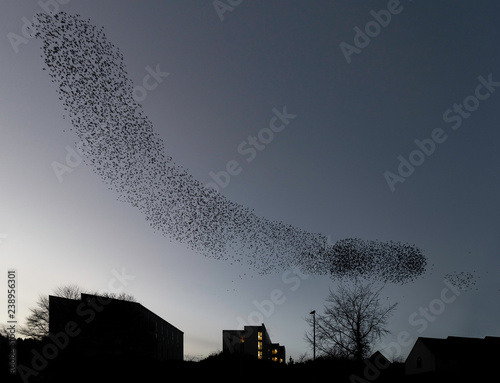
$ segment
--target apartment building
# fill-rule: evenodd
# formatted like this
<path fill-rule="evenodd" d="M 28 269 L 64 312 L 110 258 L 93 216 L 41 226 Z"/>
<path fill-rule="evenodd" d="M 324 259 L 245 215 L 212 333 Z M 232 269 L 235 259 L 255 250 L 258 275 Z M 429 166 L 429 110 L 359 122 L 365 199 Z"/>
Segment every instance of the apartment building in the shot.
<path fill-rule="evenodd" d="M 49 296 L 49 332 L 54 335 L 63 332 L 67 332 L 70 327 L 73 336 L 69 345 L 73 351 L 83 355 L 135 356 L 157 360 L 183 360 L 183 332 L 137 302 L 101 297 L 96 295 L 86 294 L 81 294 L 81 299 L 70 299 L 53 296 Z"/>
<path fill-rule="evenodd" d="M 258 359 L 269 360 L 279 363 L 285 363 L 286 357 L 285 347 L 277 343 L 273 343 L 271 340 L 264 324 L 257 326 L 244 326 L 244 330 L 223 330 L 223 352 L 228 353 L 237 353 L 252 356 Z"/>

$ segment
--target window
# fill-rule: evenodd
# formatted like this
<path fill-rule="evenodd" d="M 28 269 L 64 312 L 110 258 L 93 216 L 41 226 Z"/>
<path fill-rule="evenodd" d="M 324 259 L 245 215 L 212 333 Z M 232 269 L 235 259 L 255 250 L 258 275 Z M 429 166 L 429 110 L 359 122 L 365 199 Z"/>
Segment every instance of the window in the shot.
<path fill-rule="evenodd" d="M 262 350 L 262 343 L 260 340 L 258 343 L 258 349 L 261 350 Z"/>
<path fill-rule="evenodd" d="M 277 349 L 273 349 L 272 352 L 272 354 L 277 354 L 278 352 L 278 350 Z"/>
<path fill-rule="evenodd" d="M 422 368 L 422 358 L 420 357 L 418 357 L 416 362 L 416 366 L 418 370 L 419 369 Z"/>
<path fill-rule="evenodd" d="M 263 355 L 262 351 L 258 351 L 258 359 L 262 359 Z"/>
<path fill-rule="evenodd" d="M 258 332 L 258 340 L 262 340 L 262 332 Z"/>

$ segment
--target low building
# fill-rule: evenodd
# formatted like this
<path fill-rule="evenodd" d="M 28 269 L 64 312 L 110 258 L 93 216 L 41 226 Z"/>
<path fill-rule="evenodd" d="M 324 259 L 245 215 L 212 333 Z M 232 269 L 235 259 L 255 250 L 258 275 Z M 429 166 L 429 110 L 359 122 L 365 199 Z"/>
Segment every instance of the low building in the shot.
<path fill-rule="evenodd" d="M 269 360 L 280 363 L 285 363 L 286 359 L 286 354 L 285 347 L 277 343 L 272 342 L 266 329 L 263 323 L 259 326 L 244 326 L 244 330 L 223 330 L 223 352 L 232 354 L 237 353 L 254 357 L 258 359 Z"/>
<path fill-rule="evenodd" d="M 49 296 L 49 332 L 54 335 L 71 330 L 69 344 L 73 351 L 85 356 L 134 356 L 156 360 L 183 360 L 183 332 L 137 302 L 127 301 L 86 294 L 81 294 L 80 300 Z"/>
<path fill-rule="evenodd" d="M 419 337 L 409 354 L 405 362 L 405 375 L 410 376 L 425 375 L 430 376 L 437 375 L 441 376 L 466 374 L 466 376 L 483 374 L 494 369 L 500 356 L 500 337 L 473 338 L 449 336 L 445 339 Z"/>

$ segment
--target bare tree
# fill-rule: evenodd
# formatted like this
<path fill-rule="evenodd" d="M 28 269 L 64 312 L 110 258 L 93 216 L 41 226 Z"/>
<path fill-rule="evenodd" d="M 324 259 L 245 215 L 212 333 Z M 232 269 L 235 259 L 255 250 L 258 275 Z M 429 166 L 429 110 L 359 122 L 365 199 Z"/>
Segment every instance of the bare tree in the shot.
<path fill-rule="evenodd" d="M 93 295 L 101 296 L 106 298 L 110 298 L 120 300 L 132 302 L 137 302 L 136 298 L 132 295 L 124 292 L 118 293 L 120 294 L 109 292 L 102 292 L 104 293 L 95 292 Z"/>
<path fill-rule="evenodd" d="M 308 353 L 303 353 L 298 356 L 297 361 L 299 363 L 305 363 L 309 358 L 310 357 L 306 354 Z"/>
<path fill-rule="evenodd" d="M 30 313 L 26 319 L 26 324 L 18 328 L 18 334 L 38 340 L 40 340 L 49 335 L 49 297 L 46 295 L 39 295 L 39 297 L 35 307 L 30 309 Z M 55 288 L 53 294 L 56 296 L 71 299 L 79 299 L 82 292 L 86 292 L 82 288 L 76 285 L 67 285 Z"/>
<path fill-rule="evenodd" d="M 10 337 L 9 336 L 7 329 L 7 326 L 4 324 L 0 324 L 0 340 L 2 337 L 6 338 Z"/>
<path fill-rule="evenodd" d="M 30 309 L 31 313 L 26 319 L 26 324 L 19 326 L 18 331 L 19 334 L 28 337 L 38 340 L 40 340 L 48 335 L 49 323 L 49 300 L 48 296 L 39 295 L 38 301 L 36 303 L 36 307 Z"/>
<path fill-rule="evenodd" d="M 305 338 L 311 346 L 315 343 L 317 352 L 328 357 L 337 357 L 361 360 L 369 356 L 375 341 L 389 332 L 386 328 L 388 318 L 396 308 L 397 303 L 384 307 L 380 301 L 380 293 L 384 286 L 377 288 L 373 282 L 362 284 L 358 279 L 349 286 L 341 282 L 336 292 L 330 289 L 322 315 L 317 315 L 315 321 L 316 329 L 316 338 L 314 343 L 312 330 L 306 333 Z M 306 321 L 313 327 L 313 318 L 308 317 Z"/>
<path fill-rule="evenodd" d="M 18 328 L 18 334 L 35 339 L 40 340 L 49 335 L 49 295 L 40 295 L 35 307 L 30 309 L 31 312 L 26 319 L 26 324 Z M 55 296 L 70 299 L 80 299 L 82 293 L 87 293 L 86 290 L 76 285 L 66 285 L 64 286 L 60 286 L 54 289 L 53 294 Z M 133 296 L 122 292 L 121 294 L 111 293 L 93 293 L 93 295 L 97 295 L 115 299 L 130 301 L 136 301 Z"/>
<path fill-rule="evenodd" d="M 61 297 L 69 299 L 80 299 L 82 293 L 83 293 L 87 292 L 82 288 L 74 284 L 70 285 L 60 286 L 54 289 L 53 294 L 55 296 Z"/>

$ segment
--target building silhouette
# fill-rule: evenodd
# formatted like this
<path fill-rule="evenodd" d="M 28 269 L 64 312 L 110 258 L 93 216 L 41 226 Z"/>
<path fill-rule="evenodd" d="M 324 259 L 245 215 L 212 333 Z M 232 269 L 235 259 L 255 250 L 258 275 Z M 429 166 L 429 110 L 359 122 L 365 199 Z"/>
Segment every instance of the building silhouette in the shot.
<path fill-rule="evenodd" d="M 458 377 L 477 377 L 482 376 L 496 370 L 496 365 L 500 356 L 500 337 L 471 338 L 450 336 L 445 339 L 419 337 L 409 354 L 405 362 L 405 372 L 406 376 L 415 378 L 428 376 L 442 378 L 455 376 Z"/>
<path fill-rule="evenodd" d="M 238 354 L 255 357 L 257 359 L 273 361 L 279 363 L 285 363 L 286 359 L 286 354 L 285 347 L 280 345 L 279 343 L 273 343 L 270 338 L 263 322 L 260 326 L 244 326 L 244 330 L 223 330 L 223 353 Z"/>
<path fill-rule="evenodd" d="M 82 356 L 136 357 L 153 360 L 183 360 L 183 332 L 137 302 L 127 301 L 82 293 L 80 300 L 49 296 L 49 332 L 57 339 L 57 334 L 65 333 L 72 339 L 69 343 L 72 352 L 77 353 Z"/>

